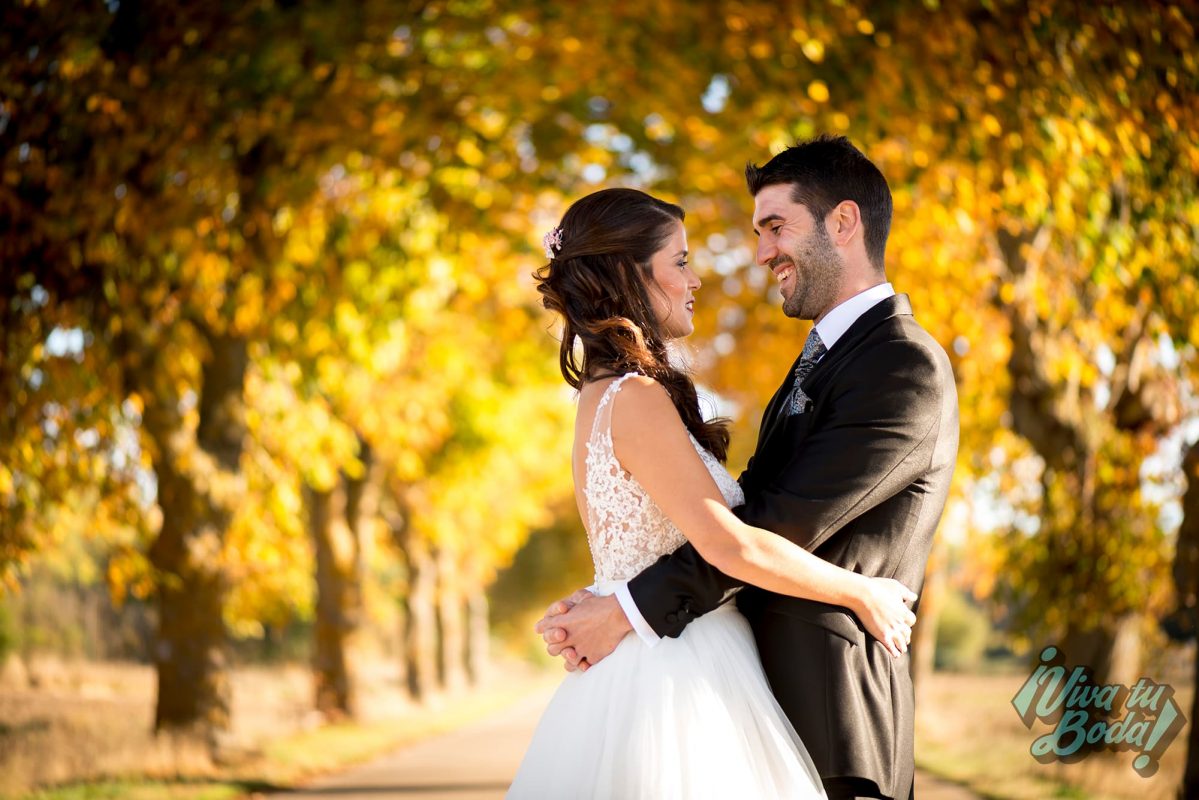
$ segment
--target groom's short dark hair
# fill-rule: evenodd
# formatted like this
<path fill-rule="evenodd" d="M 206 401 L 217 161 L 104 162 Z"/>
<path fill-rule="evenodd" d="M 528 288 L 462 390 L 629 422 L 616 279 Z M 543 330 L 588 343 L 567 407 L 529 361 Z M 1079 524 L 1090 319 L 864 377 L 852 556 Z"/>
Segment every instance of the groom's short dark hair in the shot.
<path fill-rule="evenodd" d="M 886 180 L 876 166 L 845 137 L 825 134 L 810 140 L 798 142 L 779 153 L 762 166 L 747 164 L 745 174 L 749 192 L 754 196 L 766 186 L 781 184 L 791 184 L 793 201 L 805 205 L 817 220 L 823 220 L 839 202 L 850 199 L 859 206 L 864 227 L 864 241 L 867 255 L 874 267 L 881 272 L 884 266 L 885 249 L 892 217 L 892 196 Z"/>

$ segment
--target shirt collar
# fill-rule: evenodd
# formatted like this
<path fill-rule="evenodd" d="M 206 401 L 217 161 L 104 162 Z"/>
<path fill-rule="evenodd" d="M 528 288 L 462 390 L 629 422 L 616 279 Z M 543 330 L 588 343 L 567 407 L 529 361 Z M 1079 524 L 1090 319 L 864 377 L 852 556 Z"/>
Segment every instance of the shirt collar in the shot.
<path fill-rule="evenodd" d="M 857 320 L 863 314 L 878 303 L 896 294 L 891 283 L 885 282 L 863 291 L 844 301 L 829 311 L 815 327 L 818 334 L 827 349 L 831 349 L 836 342 Z"/>

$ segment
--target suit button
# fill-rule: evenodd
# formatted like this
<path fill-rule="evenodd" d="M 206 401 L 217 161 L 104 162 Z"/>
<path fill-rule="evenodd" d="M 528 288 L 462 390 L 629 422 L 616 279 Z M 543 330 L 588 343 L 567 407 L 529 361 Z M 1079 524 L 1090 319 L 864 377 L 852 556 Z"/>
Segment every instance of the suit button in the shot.
<path fill-rule="evenodd" d="M 666 619 L 668 623 L 675 624 L 678 620 L 678 615 L 673 612 L 666 614 Z"/>

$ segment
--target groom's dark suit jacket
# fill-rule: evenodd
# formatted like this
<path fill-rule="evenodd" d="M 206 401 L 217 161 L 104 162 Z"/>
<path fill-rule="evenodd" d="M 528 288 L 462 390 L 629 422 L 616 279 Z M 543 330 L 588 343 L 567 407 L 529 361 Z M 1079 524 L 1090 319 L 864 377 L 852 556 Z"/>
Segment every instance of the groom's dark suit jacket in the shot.
<path fill-rule="evenodd" d="M 793 376 L 779 388 L 764 415 L 756 450 L 740 480 L 748 502 L 735 511 L 746 523 L 781 534 L 828 561 L 866 575 L 895 578 L 919 593 L 935 530 L 946 502 L 958 446 L 958 407 L 951 365 L 941 346 L 915 322 L 906 294 L 879 301 L 853 324 L 804 379 L 801 387 L 810 399 L 805 414 L 786 414 Z M 913 781 L 914 706 L 908 655 L 893 659 L 846 608 L 779 595 L 746 585 L 737 603 L 752 625 L 767 676 L 779 702 L 803 740 L 823 780 L 845 778 L 872 781 L 884 797 L 908 797 Z M 692 546 L 686 545 L 652 565 L 629 583 L 630 593 L 649 625 L 661 636 L 678 636 L 690 620 L 715 608 L 743 585 L 705 563 Z"/>

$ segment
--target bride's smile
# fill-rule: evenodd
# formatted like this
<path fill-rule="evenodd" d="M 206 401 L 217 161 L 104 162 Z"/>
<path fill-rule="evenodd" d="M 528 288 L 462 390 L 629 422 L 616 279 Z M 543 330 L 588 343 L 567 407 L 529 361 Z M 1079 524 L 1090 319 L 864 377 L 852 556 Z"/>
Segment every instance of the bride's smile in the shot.
<path fill-rule="evenodd" d="M 664 245 L 654 255 L 651 262 L 653 285 L 649 288 L 655 315 L 662 326 L 664 334 L 672 338 L 680 338 L 688 336 L 693 332 L 694 294 L 701 286 L 701 281 L 689 265 L 685 230 L 681 223 L 675 223 L 673 231 Z"/>

